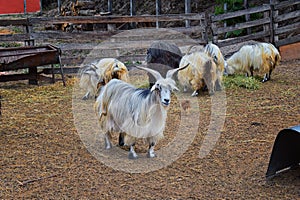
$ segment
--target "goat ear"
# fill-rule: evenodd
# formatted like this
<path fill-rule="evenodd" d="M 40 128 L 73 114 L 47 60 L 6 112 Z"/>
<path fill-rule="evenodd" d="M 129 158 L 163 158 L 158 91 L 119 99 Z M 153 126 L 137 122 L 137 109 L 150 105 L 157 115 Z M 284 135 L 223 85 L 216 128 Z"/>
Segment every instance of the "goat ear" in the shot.
<path fill-rule="evenodd" d="M 175 73 L 180 70 L 182 70 L 186 68 L 186 66 L 187 68 L 190 63 L 188 63 L 188 64 L 182 67 L 174 69 L 168 71 L 166 75 L 166 78 L 172 78 L 172 77 L 174 74 Z"/>

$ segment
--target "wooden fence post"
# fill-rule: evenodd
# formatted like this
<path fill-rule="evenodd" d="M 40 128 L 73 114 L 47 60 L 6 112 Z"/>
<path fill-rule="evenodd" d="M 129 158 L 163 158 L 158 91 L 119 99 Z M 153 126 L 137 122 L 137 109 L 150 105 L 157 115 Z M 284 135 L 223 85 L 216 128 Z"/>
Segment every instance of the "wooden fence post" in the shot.
<path fill-rule="evenodd" d="M 274 10 L 275 12 L 274 7 L 274 5 L 272 4 L 270 4 L 270 43 L 273 43 L 274 44 L 275 37 L 274 32 L 275 31 L 274 28 Z"/>
<path fill-rule="evenodd" d="M 271 30 L 271 24 L 272 23 L 263 25 L 263 28 L 264 32 L 270 32 Z M 271 9 L 267 11 L 266 11 L 263 13 L 264 17 L 265 18 L 269 18 L 267 17 L 271 18 Z M 264 40 L 266 42 L 271 42 L 267 40 L 270 40 L 270 35 L 269 37 L 265 37 Z M 271 36 L 271 33 L 270 34 Z"/>
<path fill-rule="evenodd" d="M 274 44 L 278 41 L 279 37 L 275 35 L 275 29 L 279 28 L 278 27 L 278 23 L 276 23 L 274 19 L 278 16 L 278 10 L 275 10 L 275 6 L 274 6 L 277 2 L 278 4 L 278 0 L 270 0 L 270 8 L 271 6 L 270 11 L 271 9 L 270 13 L 271 17 L 270 24 L 271 31 L 270 36 L 270 42 Z"/>
<path fill-rule="evenodd" d="M 108 12 L 110 12 L 111 14 L 112 10 L 112 0 L 108 0 Z"/>
<path fill-rule="evenodd" d="M 244 6 L 243 4 L 244 8 L 244 9 L 248 9 L 249 7 L 248 0 L 244 0 Z M 250 15 L 248 14 L 245 15 L 245 20 L 246 22 L 250 21 Z M 251 34 L 251 29 L 249 28 L 247 28 L 247 35 Z"/>
<path fill-rule="evenodd" d="M 161 13 L 161 0 L 156 0 L 156 16 L 159 16 Z M 156 21 L 156 28 L 159 28 L 160 24 L 160 22 L 158 21 Z"/>
<path fill-rule="evenodd" d="M 191 0 L 185 0 L 185 14 L 187 14 L 191 13 Z M 186 28 L 190 27 L 190 20 L 186 20 L 185 23 L 186 25 L 185 26 Z"/>
<path fill-rule="evenodd" d="M 61 8 L 62 4 L 61 6 L 61 0 L 56 1 L 58 2 L 58 15 L 61 15 Z"/>
<path fill-rule="evenodd" d="M 26 0 L 22 1 L 24 2 L 24 13 L 26 16 L 27 12 L 27 1 Z"/>
<path fill-rule="evenodd" d="M 130 16 L 135 16 L 136 14 L 136 0 L 130 0 Z M 132 28 L 136 28 L 136 22 L 132 22 L 134 23 L 131 23 Z"/>
<path fill-rule="evenodd" d="M 227 3 L 224 3 L 223 7 L 224 11 L 224 13 L 227 13 Z M 227 27 L 227 22 L 228 21 L 224 20 L 224 28 Z M 226 38 L 226 33 L 224 33 L 224 38 Z"/>
<path fill-rule="evenodd" d="M 204 18 L 204 25 L 205 27 L 204 32 L 204 36 L 202 36 L 202 40 L 203 38 L 207 44 L 209 40 L 209 35 L 211 32 L 211 22 L 210 17 L 208 12 L 207 11 L 203 14 L 205 15 Z"/>
<path fill-rule="evenodd" d="M 116 29 L 116 24 L 107 24 L 107 30 L 110 31 L 115 31 Z M 112 0 L 108 0 L 108 11 L 111 15 L 112 11 Z"/>

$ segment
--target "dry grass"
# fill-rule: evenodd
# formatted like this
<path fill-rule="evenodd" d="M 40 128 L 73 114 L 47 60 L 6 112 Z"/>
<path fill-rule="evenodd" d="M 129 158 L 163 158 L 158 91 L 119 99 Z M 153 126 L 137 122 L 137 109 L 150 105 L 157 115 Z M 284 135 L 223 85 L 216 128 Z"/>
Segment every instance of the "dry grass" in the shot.
<path fill-rule="evenodd" d="M 277 177 L 270 182 L 266 182 L 265 176 L 273 143 L 278 132 L 284 128 L 299 124 L 300 114 L 300 104 L 299 100 L 300 92 L 300 61 L 283 63 L 275 70 L 271 81 L 263 84 L 256 90 L 249 90 L 235 87 L 226 89 L 227 110 L 225 123 L 216 145 L 205 158 L 199 158 L 199 151 L 209 126 L 211 113 L 211 99 L 205 92 L 196 98 L 200 114 L 199 119 L 191 119 L 189 127 L 198 126 L 198 132 L 187 150 L 180 158 L 164 168 L 148 173 L 140 173 L 134 174 L 112 169 L 91 155 L 77 133 L 72 112 L 72 95 L 74 79 L 68 79 L 67 87 L 62 87 L 61 82 L 53 84 L 44 84 L 40 86 L 28 86 L 26 82 L 21 82 L 0 83 L 0 93 L 2 97 L 2 111 L 0 131 L 1 151 L 0 166 L 0 199 L 174 199 L 296 199 L 300 197 L 300 175 L 299 170 L 290 171 Z M 175 98 L 170 109 L 165 139 L 160 142 L 158 149 L 168 144 L 178 129 L 179 118 L 178 109 L 179 103 Z M 137 149 L 143 154 L 145 146 L 141 143 Z M 178 143 L 178 149 L 183 145 Z M 144 82 L 142 77 L 139 82 Z"/>

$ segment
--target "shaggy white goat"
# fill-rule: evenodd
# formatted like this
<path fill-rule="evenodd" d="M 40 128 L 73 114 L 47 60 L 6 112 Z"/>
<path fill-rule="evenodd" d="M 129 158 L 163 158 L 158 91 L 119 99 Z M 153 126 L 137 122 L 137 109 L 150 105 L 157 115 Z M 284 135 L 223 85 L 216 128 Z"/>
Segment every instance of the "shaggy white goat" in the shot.
<path fill-rule="evenodd" d="M 270 80 L 270 76 L 276 65 L 278 65 L 281 59 L 281 57 L 278 51 L 272 44 L 268 43 L 258 43 L 251 45 L 246 45 L 242 46 L 240 50 L 232 55 L 226 62 L 227 62 L 226 72 L 229 74 L 235 73 L 235 71 L 239 71 L 246 72 L 247 76 L 253 76 L 253 71 L 257 71 L 261 74 L 264 73 L 264 77 L 262 81 L 263 82 Z"/>
<path fill-rule="evenodd" d="M 139 89 L 123 81 L 115 79 L 112 80 L 102 88 L 95 104 L 95 109 L 102 129 L 105 133 L 105 145 L 106 149 L 111 149 L 111 133 L 119 133 L 119 146 L 130 145 L 129 159 L 134 159 L 138 157 L 134 149 L 134 146 L 137 138 L 143 138 L 149 145 L 147 156 L 151 158 L 156 156 L 154 152 L 154 146 L 163 135 L 167 114 L 167 109 L 171 101 L 171 91 L 177 89 L 176 84 L 172 77 L 174 73 L 186 67 L 185 67 L 169 70 L 166 75 L 166 78 L 163 78 L 160 73 L 152 69 L 139 67 L 138 68 L 145 70 L 152 74 L 155 78 L 157 80 L 150 90 L 148 89 Z"/>
<path fill-rule="evenodd" d="M 99 88 L 104 85 L 108 83 L 111 79 L 115 78 L 120 79 L 126 81 L 128 80 L 128 71 L 126 67 L 123 63 L 118 60 L 114 58 L 104 58 L 102 59 L 97 61 L 83 67 L 80 71 L 80 87 L 87 91 L 83 98 L 85 100 L 92 97 L 95 97 Z"/>
<path fill-rule="evenodd" d="M 221 90 L 222 88 L 222 81 L 225 67 L 227 64 L 219 47 L 211 42 L 210 42 L 205 46 L 204 51 L 204 52 L 210 56 L 214 61 L 217 67 L 217 77 L 216 88 L 217 90 Z"/>
<path fill-rule="evenodd" d="M 191 86 L 194 91 L 191 96 L 197 96 L 200 90 L 205 88 L 206 85 L 211 95 L 215 92 L 216 88 L 216 84 L 219 84 L 221 87 L 221 83 L 218 83 L 218 81 L 222 81 L 217 77 L 217 67 L 215 63 L 212 58 L 205 53 L 203 52 L 195 52 L 190 54 L 186 55 L 181 59 L 180 66 L 184 66 L 188 63 L 189 63 L 188 67 L 178 72 L 178 79 L 181 85 L 184 87 L 184 91 L 186 91 L 188 86 L 191 85 Z"/>

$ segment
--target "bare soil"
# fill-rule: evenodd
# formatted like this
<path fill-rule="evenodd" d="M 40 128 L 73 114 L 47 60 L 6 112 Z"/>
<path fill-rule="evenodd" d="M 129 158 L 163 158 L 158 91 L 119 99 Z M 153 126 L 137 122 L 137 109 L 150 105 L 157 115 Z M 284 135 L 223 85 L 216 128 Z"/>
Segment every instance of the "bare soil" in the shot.
<path fill-rule="evenodd" d="M 185 153 L 169 165 L 158 170 L 145 173 L 130 173 L 110 167 L 90 154 L 80 137 L 74 123 L 74 117 L 72 113 L 72 94 L 75 78 L 68 78 L 67 87 L 63 87 L 61 81 L 54 84 L 43 84 L 39 86 L 30 86 L 25 82 L 21 81 L 17 82 L 1 83 L 0 92 L 2 99 L 2 111 L 0 131 L 1 150 L 0 169 L 0 199 L 296 199 L 300 198 L 300 172 L 299 168 L 281 174 L 270 181 L 266 181 L 265 176 L 274 141 L 279 131 L 285 128 L 300 124 L 300 60 L 281 63 L 275 70 L 271 81 L 264 83 L 259 90 L 249 90 L 242 88 L 226 88 L 226 95 L 227 108 L 225 121 L 220 137 L 212 150 L 203 158 L 199 158 L 199 151 L 206 135 L 210 121 L 211 111 L 211 97 L 205 92 L 195 99 L 200 109 L 200 119 L 191 119 L 190 126 L 198 126 L 198 132 Z M 166 137 L 158 144 L 157 150 L 168 144 L 178 128 L 178 121 L 176 109 L 180 106 L 175 99 L 170 109 L 165 133 Z M 141 142 L 137 147 L 137 152 L 142 158 L 145 154 L 146 146 Z M 179 149 L 183 144 L 177 143 Z M 164 155 L 158 155 L 157 160 Z"/>

